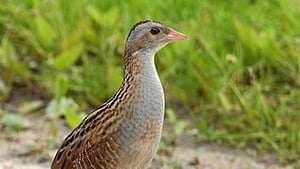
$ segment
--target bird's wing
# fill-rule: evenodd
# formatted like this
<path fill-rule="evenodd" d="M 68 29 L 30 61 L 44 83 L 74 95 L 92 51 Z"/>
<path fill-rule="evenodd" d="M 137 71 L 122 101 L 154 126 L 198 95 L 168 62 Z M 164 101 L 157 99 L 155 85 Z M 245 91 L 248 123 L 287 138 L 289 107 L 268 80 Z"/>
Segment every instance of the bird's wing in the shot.
<path fill-rule="evenodd" d="M 63 169 L 84 168 L 88 168 L 87 166 L 91 165 L 91 161 L 97 160 L 98 164 L 93 163 L 93 165 L 97 165 L 96 168 L 112 168 L 110 167 L 104 167 L 107 165 L 114 165 L 112 164 L 105 164 L 109 161 L 115 161 L 110 159 L 117 155 L 118 145 L 116 141 L 120 132 L 119 122 L 122 117 L 119 109 L 114 109 L 104 108 L 100 108 L 88 115 L 79 126 L 70 133 L 66 138 L 63 143 L 61 147 L 58 151 L 53 161 L 51 169 Z"/>

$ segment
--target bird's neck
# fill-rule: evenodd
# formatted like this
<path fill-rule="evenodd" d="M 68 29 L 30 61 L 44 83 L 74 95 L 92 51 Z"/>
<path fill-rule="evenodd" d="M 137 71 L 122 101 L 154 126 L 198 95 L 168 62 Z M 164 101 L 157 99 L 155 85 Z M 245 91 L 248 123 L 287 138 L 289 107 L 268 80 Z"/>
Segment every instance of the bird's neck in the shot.
<path fill-rule="evenodd" d="M 155 53 L 150 52 L 146 51 L 136 51 L 125 56 L 125 71 L 124 75 L 125 77 L 123 83 L 142 83 L 146 81 L 150 81 L 157 80 L 160 82 L 156 69 L 154 58 Z"/>
<path fill-rule="evenodd" d="M 137 51 L 125 57 L 125 76 L 123 84 L 130 86 L 134 86 L 131 91 L 139 95 L 137 98 L 141 99 L 143 103 L 148 105 L 148 107 L 156 109 L 155 106 L 164 107 L 164 97 L 163 90 L 156 68 L 154 60 L 154 53 L 147 51 Z M 162 104 L 156 105 L 157 101 Z"/>

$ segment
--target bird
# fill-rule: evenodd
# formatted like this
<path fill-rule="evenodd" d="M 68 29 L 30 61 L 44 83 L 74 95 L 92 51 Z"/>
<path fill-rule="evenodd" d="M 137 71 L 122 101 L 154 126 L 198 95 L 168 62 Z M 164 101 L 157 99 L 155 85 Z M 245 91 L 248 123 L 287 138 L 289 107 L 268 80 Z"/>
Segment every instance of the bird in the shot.
<path fill-rule="evenodd" d="M 164 117 L 165 101 L 163 88 L 156 69 L 155 60 L 155 55 L 158 51 L 171 42 L 185 40 L 189 39 L 186 35 L 171 28 L 157 21 L 149 20 L 142 20 L 135 24 L 131 29 L 126 40 L 124 56 L 124 74 L 121 86 L 117 92 L 109 99 L 96 109 L 88 114 L 82 121 L 64 140 L 61 146 L 57 151 L 51 165 L 51 169 L 145 169 L 150 167 L 152 159 L 156 152 L 161 138 Z"/>

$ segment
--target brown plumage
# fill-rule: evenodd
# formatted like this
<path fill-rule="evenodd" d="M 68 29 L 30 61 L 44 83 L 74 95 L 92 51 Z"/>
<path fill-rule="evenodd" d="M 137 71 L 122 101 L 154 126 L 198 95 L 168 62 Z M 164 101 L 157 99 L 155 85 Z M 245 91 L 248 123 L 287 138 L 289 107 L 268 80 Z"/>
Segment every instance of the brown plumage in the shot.
<path fill-rule="evenodd" d="M 164 108 L 164 96 L 162 87 L 155 68 L 154 59 L 154 54 L 167 44 L 174 41 L 187 39 L 186 36 L 167 27 L 158 22 L 148 21 L 142 21 L 133 26 L 127 38 L 125 50 L 125 69 L 123 82 L 121 87 L 115 95 L 101 106 L 86 117 L 79 126 L 72 131 L 65 139 L 62 145 L 58 151 L 52 163 L 51 169 L 143 169 L 149 166 L 159 144 L 163 122 Z"/>

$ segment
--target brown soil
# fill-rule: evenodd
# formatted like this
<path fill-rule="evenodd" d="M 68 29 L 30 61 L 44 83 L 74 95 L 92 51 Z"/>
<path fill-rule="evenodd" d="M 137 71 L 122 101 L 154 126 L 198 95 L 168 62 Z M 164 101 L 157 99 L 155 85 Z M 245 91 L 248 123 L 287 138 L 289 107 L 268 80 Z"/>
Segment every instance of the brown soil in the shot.
<path fill-rule="evenodd" d="M 288 167 L 280 167 L 279 165 L 271 164 L 273 160 L 268 158 L 262 162 L 262 159 L 257 159 L 255 151 L 250 150 L 240 151 L 229 149 L 214 145 L 201 143 L 197 143 L 193 137 L 198 134 L 193 131 L 183 135 L 177 140 L 175 145 L 170 146 L 162 146 L 153 161 L 151 169 L 231 169 L 288 169 Z M 55 153 L 55 149 L 59 146 L 65 136 L 71 130 L 66 127 L 62 119 L 52 123 L 44 117 L 30 117 L 32 125 L 26 130 L 19 132 L 0 132 L 0 145 L 1 149 L 0 154 L 0 169 L 46 169 L 50 168 L 51 160 Z M 164 134 L 162 141 L 164 143 L 168 136 Z M 169 133 L 165 131 L 164 133 Z"/>

